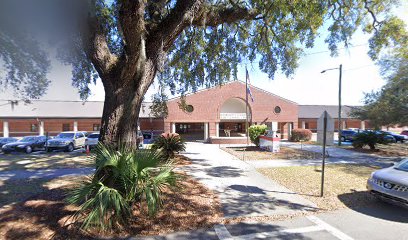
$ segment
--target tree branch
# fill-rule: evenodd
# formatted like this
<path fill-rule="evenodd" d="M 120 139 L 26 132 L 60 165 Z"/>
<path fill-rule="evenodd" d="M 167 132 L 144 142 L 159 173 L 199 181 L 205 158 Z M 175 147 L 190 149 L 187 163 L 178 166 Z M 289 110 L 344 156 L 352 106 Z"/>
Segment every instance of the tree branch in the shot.
<path fill-rule="evenodd" d="M 127 55 L 134 56 L 139 55 L 141 41 L 143 40 L 145 33 L 145 22 L 144 18 L 145 4 L 145 0 L 121 0 L 120 8 L 119 13 L 119 19 L 124 38 L 123 40 L 125 45 L 124 47 Z"/>
<path fill-rule="evenodd" d="M 198 15 L 193 20 L 192 24 L 196 26 L 208 26 L 215 27 L 221 24 L 226 23 L 231 23 L 236 22 L 242 20 L 258 20 L 264 18 L 258 12 L 254 10 L 241 7 L 225 7 L 207 6 L 203 6 L 200 11 Z"/>
<path fill-rule="evenodd" d="M 112 54 L 108 46 L 106 33 L 104 30 L 96 13 L 96 4 L 95 0 L 93 0 L 88 3 L 87 9 L 89 9 L 87 20 L 87 24 L 83 26 L 81 35 L 83 47 L 86 54 L 88 58 L 89 58 L 100 75 L 102 80 L 103 78 L 115 65 L 117 61 L 117 55 Z"/>

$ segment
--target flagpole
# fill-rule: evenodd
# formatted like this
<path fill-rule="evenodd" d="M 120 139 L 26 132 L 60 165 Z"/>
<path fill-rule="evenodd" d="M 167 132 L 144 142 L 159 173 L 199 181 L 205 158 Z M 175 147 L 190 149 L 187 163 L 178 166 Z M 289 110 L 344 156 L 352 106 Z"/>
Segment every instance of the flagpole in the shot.
<path fill-rule="evenodd" d="M 246 131 L 247 141 L 247 145 L 249 145 L 249 126 L 248 109 L 248 75 L 247 66 L 246 68 L 246 85 L 245 89 L 246 95 Z"/>

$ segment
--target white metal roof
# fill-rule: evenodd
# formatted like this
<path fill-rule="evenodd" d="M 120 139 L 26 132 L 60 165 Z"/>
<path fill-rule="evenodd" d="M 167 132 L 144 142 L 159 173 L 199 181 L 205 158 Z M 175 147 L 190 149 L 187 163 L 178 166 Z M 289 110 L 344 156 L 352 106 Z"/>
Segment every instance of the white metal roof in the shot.
<path fill-rule="evenodd" d="M 17 104 L 11 104 L 11 102 L 7 100 L 0 100 L 0 118 L 100 118 L 102 115 L 104 102 L 100 101 L 89 101 L 85 102 L 79 101 L 58 101 L 38 100 L 34 100 L 29 103 L 22 101 L 17 101 Z M 150 106 L 153 103 L 145 102 L 142 105 L 139 115 L 140 118 L 149 118 L 151 114 Z"/>

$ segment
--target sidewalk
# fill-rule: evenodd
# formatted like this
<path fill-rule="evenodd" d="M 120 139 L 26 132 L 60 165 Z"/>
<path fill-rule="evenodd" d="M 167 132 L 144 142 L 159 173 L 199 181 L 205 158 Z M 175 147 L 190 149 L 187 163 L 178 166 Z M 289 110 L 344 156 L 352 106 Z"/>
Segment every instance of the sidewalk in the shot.
<path fill-rule="evenodd" d="M 299 196 L 282 186 L 258 173 L 254 167 L 246 163 L 219 149 L 218 145 L 205 144 L 201 143 L 188 143 L 186 152 L 183 154 L 192 160 L 192 164 L 181 168 L 213 190 L 219 193 L 219 194 L 225 218 L 251 216 L 280 215 L 289 215 L 297 213 L 300 211 L 312 211 L 316 210 L 315 205 L 311 202 Z"/>

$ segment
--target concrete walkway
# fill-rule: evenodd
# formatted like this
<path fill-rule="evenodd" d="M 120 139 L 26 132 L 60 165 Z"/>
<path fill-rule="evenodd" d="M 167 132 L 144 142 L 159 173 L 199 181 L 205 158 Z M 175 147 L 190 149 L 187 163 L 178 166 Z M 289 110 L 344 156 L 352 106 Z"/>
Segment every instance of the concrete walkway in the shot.
<path fill-rule="evenodd" d="M 186 171 L 211 189 L 219 193 L 222 205 L 222 209 L 226 218 L 242 216 L 285 215 L 297 213 L 300 211 L 312 211 L 316 209 L 313 203 L 290 191 L 282 186 L 258 173 L 254 167 L 246 163 L 219 149 L 218 145 L 205 144 L 201 143 L 188 143 L 186 152 L 182 154 L 192 159 L 193 164 L 181 167 Z"/>

